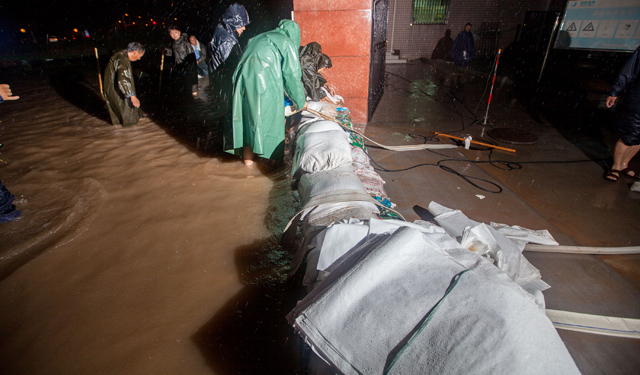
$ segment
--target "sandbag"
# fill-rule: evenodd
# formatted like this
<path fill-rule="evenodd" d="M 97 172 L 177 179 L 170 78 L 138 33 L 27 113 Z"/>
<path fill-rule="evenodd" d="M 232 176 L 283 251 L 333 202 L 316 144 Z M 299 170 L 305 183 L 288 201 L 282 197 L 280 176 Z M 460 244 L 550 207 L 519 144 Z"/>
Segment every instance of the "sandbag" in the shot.
<path fill-rule="evenodd" d="M 292 175 L 296 177 L 303 173 L 310 173 L 334 169 L 340 166 L 351 162 L 351 148 L 348 134 L 342 130 L 332 130 L 328 131 L 306 133 L 298 137 L 296 143 L 296 150 L 292 170 Z M 321 124 L 318 122 L 311 125 L 319 124 L 319 127 L 330 127 L 326 122 Z"/>
<path fill-rule="evenodd" d="M 336 195 L 346 193 L 362 194 L 366 195 L 366 190 L 355 173 L 351 171 L 351 166 L 345 166 L 332 170 L 303 174 L 298 187 L 298 191 L 303 207 L 307 205 L 312 198 L 319 196 Z"/>
<path fill-rule="evenodd" d="M 303 232 L 306 233 L 314 228 L 328 226 L 338 221 L 353 219 L 366 220 L 377 217 L 379 211 L 376 205 L 369 201 L 351 201 L 345 202 L 323 204 L 309 209 L 302 218 L 303 222 Z"/>
<path fill-rule="evenodd" d="M 320 357 L 341 374 L 578 374 L 577 367 L 548 318 L 527 297 L 527 293 L 487 260 L 465 249 L 455 248 L 455 240 L 443 233 L 425 234 L 411 228 L 400 228 L 392 234 L 370 235 L 332 268 L 331 274 L 300 302 L 286 318 Z"/>

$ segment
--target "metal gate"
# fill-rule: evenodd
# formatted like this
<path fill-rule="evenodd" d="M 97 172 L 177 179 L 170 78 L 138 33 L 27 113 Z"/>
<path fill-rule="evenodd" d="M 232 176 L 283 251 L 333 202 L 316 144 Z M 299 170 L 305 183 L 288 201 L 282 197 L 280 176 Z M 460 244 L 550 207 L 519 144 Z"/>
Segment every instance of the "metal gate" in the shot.
<path fill-rule="evenodd" d="M 388 0 L 373 0 L 372 13 L 372 32 L 369 86 L 368 99 L 368 121 L 371 119 L 377 106 L 379 103 L 384 91 L 384 83 L 386 56 L 386 48 L 388 16 Z"/>

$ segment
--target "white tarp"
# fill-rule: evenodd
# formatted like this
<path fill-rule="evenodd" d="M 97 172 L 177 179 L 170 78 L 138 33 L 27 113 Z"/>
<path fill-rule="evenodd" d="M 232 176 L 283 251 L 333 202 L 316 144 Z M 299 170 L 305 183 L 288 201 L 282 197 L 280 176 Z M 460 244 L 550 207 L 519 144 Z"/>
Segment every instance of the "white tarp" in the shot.
<path fill-rule="evenodd" d="M 522 254 L 526 241 L 541 241 L 547 231 L 532 231 L 525 228 L 519 231 L 514 227 L 497 224 L 498 229 L 488 225 L 471 220 L 459 210 L 453 210 L 440 205 L 435 202 L 431 202 L 428 209 L 435 217 L 436 222 L 451 236 L 457 239 L 463 247 L 475 252 L 493 261 L 497 267 L 502 270 L 526 290 L 538 299 L 540 307 L 545 308 L 541 291 L 548 289 L 549 285 L 542 281 L 540 273 Z M 553 243 L 557 244 L 549 234 L 549 238 L 545 238 L 545 243 Z M 502 231 L 512 238 L 518 238 L 515 241 L 498 232 Z"/>
<path fill-rule="evenodd" d="M 550 321 L 521 288 L 484 258 L 460 247 L 450 236 L 440 233 L 427 233 L 404 227 L 391 234 L 370 235 L 358 246 L 332 265 L 330 275 L 303 300 L 288 316 L 289 321 L 322 358 L 345 374 L 526 374 L 579 374 L 578 370 Z"/>

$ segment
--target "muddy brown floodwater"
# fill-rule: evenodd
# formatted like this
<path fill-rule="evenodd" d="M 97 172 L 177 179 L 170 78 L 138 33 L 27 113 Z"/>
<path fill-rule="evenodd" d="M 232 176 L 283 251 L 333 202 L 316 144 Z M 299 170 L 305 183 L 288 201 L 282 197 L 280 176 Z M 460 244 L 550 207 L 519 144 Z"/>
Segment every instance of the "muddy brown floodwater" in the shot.
<path fill-rule="evenodd" d="M 150 117 L 131 128 L 113 127 L 101 118 L 69 102 L 48 84 L 29 82 L 13 88 L 22 99 L 0 105 L 0 141 L 5 144 L 1 158 L 0 177 L 12 194 L 23 217 L 0 226 L 0 374 L 120 374 L 299 373 L 293 359 L 286 361 L 292 345 L 284 317 L 291 305 L 289 286 L 276 271 L 287 262 L 288 254 L 278 246 L 278 234 L 294 211 L 283 169 L 247 171 L 238 159 L 200 156 L 170 135 Z"/>

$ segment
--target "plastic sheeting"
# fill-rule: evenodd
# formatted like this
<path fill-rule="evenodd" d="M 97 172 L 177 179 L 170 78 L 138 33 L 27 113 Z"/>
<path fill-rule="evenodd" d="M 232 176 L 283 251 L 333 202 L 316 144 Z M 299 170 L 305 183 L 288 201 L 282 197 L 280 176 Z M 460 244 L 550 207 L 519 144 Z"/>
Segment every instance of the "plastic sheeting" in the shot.
<path fill-rule="evenodd" d="M 371 235 L 329 267 L 330 275 L 311 292 L 288 316 L 290 322 L 320 357 L 344 374 L 465 374 L 579 374 L 578 370 L 550 321 L 519 286 L 484 258 L 460 247 L 454 239 L 443 233 L 427 233 L 404 227 L 391 234 Z"/>
<path fill-rule="evenodd" d="M 471 220 L 459 210 L 453 210 L 440 205 L 435 202 L 430 202 L 428 209 L 435 217 L 436 222 L 445 229 L 448 234 L 458 240 L 463 248 L 467 248 L 492 261 L 513 280 L 538 299 L 539 307 L 544 308 L 544 300 L 541 291 L 548 289 L 549 285 L 542 281 L 540 273 L 521 253 L 526 243 L 523 239 L 534 240 L 538 238 L 532 234 L 543 235 L 543 231 L 522 230 L 520 235 L 516 235 L 516 227 L 498 226 L 512 237 L 516 237 L 519 241 L 514 241 L 501 234 L 493 227 Z"/>

